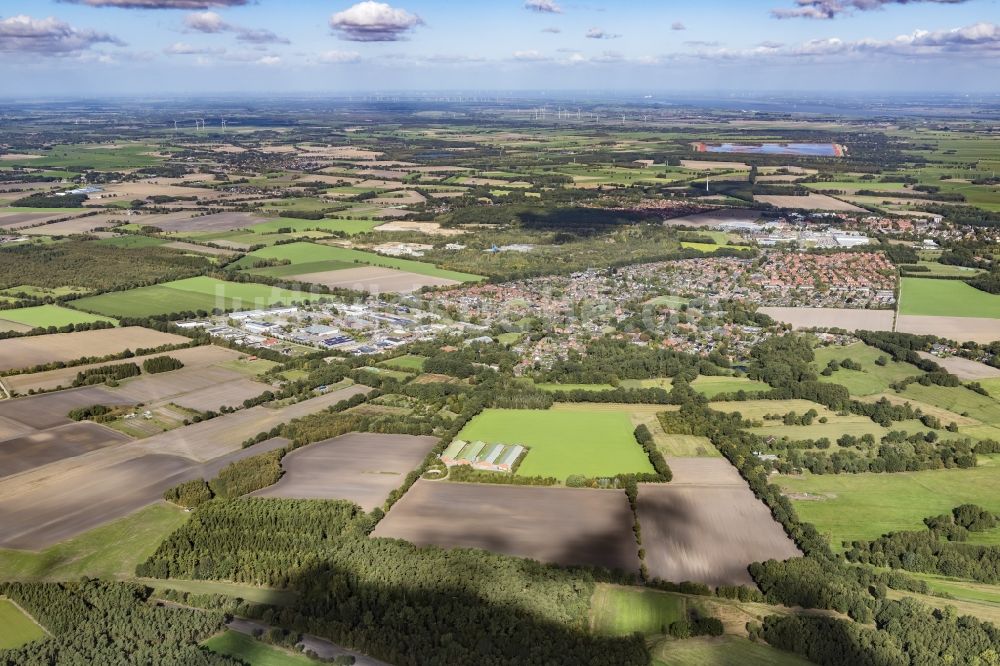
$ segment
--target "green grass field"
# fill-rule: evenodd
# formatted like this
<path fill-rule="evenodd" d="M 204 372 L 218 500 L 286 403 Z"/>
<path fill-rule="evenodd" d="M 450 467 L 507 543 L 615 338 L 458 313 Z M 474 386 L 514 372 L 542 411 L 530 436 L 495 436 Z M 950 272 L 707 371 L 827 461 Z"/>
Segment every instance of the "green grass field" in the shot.
<path fill-rule="evenodd" d="M 798 477 L 777 476 L 772 480 L 789 493 L 808 493 L 821 499 L 793 499 L 794 507 L 803 521 L 813 523 L 821 533 L 828 537 L 832 546 L 839 550 L 842 541 L 869 540 L 891 531 L 923 529 L 923 518 L 944 513 L 963 503 L 975 503 L 995 512 L 1000 512 L 1000 466 L 987 459 L 977 468 L 882 474 L 803 475 Z"/>
<path fill-rule="evenodd" d="M 291 232 L 311 230 L 320 230 L 326 232 L 340 232 L 350 235 L 354 235 L 370 231 L 375 227 L 380 225 L 384 221 L 367 219 L 332 219 L 310 220 L 294 218 L 280 218 L 252 226 L 251 231 L 262 234 L 276 233 L 280 229 L 287 229 Z"/>
<path fill-rule="evenodd" d="M 729 635 L 717 638 L 699 637 L 683 640 L 663 640 L 652 649 L 653 666 L 810 666 L 811 662 L 795 654 L 776 649 L 762 643 L 756 643 L 744 638 Z"/>
<path fill-rule="evenodd" d="M 910 398 L 936 406 L 961 415 L 970 417 L 990 425 L 1000 425 L 1000 400 L 996 399 L 991 396 L 984 396 L 962 386 L 954 387 L 944 387 L 935 385 L 925 386 L 918 383 L 912 383 L 899 395 L 904 398 Z"/>
<path fill-rule="evenodd" d="M 244 634 L 230 630 L 206 640 L 202 645 L 209 650 L 216 653 L 235 657 L 244 662 L 253 666 L 314 666 L 320 663 L 301 654 L 297 654 L 264 643 Z"/>
<path fill-rule="evenodd" d="M 783 414 L 793 411 L 800 415 L 813 408 L 818 414 L 817 419 L 824 416 L 828 418 L 835 417 L 836 414 L 823 405 L 802 399 L 789 399 L 787 400 L 763 400 L 729 401 L 716 402 L 711 405 L 711 409 L 730 413 L 739 412 L 744 419 L 757 420 L 768 414 Z"/>
<path fill-rule="evenodd" d="M 644 634 L 660 634 L 665 626 L 684 618 L 686 614 L 686 601 L 684 597 L 655 590 L 602 584 L 597 584 L 591 600 L 591 627 L 594 632 L 602 635 L 623 636 L 638 632 Z"/>
<path fill-rule="evenodd" d="M 961 281 L 920 278 L 902 278 L 899 305 L 899 313 L 905 315 L 926 315 L 987 318 L 1000 318 L 1000 296 L 981 291 Z"/>
<path fill-rule="evenodd" d="M 24 613 L 10 600 L 0 598 L 0 646 L 0 650 L 16 648 L 36 640 L 46 637 L 45 633 L 35 621 Z"/>
<path fill-rule="evenodd" d="M 849 359 L 862 365 L 861 371 L 840 368 L 828 377 L 819 374 L 819 381 L 835 383 L 845 386 L 853 396 L 863 396 L 885 392 L 891 384 L 908 377 L 924 374 L 919 368 L 908 363 L 894 361 L 886 354 L 863 343 L 858 342 L 844 346 L 826 346 L 816 348 L 814 366 L 818 372 L 824 368 L 830 360 L 841 361 Z M 881 366 L 874 362 L 880 357 L 886 357 L 887 365 Z"/>
<path fill-rule="evenodd" d="M 715 376 L 699 376 L 691 383 L 691 387 L 711 400 L 716 396 L 723 393 L 734 393 L 741 390 L 749 392 L 770 390 L 770 386 L 764 382 L 753 380 L 743 377 Z"/>
<path fill-rule="evenodd" d="M 286 259 L 295 264 L 317 264 L 327 262 L 340 262 L 347 265 L 340 268 L 357 266 L 359 264 L 393 268 L 418 274 L 466 282 L 483 280 L 480 276 L 441 269 L 429 263 L 383 256 L 368 252 L 306 242 L 298 242 L 256 250 L 231 265 L 235 268 L 242 268 L 254 273 L 263 270 L 250 268 L 256 259 Z M 315 269 L 299 270 L 300 273 L 315 272 Z M 334 268 L 318 270 L 337 270 Z"/>
<path fill-rule="evenodd" d="M 253 283 L 237 283 L 201 276 L 120 292 L 113 292 L 72 301 L 74 307 L 111 316 L 149 316 L 186 311 L 211 311 L 216 308 L 225 309 L 250 309 L 267 307 L 279 303 L 289 304 L 293 301 L 311 300 L 314 296 L 306 292 L 294 291 Z"/>
<path fill-rule="evenodd" d="M 633 434 L 634 427 L 627 414 L 614 412 L 487 409 L 467 424 L 457 437 L 468 441 L 481 440 L 491 443 L 522 444 L 530 449 L 516 472 L 522 476 L 551 476 L 564 481 L 568 475 L 579 474 L 587 476 L 610 476 L 620 473 L 650 473 L 654 471 L 645 453 L 635 441 Z"/>
<path fill-rule="evenodd" d="M 121 578 L 133 575 L 136 565 L 151 555 L 161 541 L 185 522 L 189 514 L 177 507 L 159 502 L 124 518 L 89 531 L 39 552 L 0 549 L 0 579 L 27 581 L 50 580 L 73 580 L 81 576 Z"/>
<path fill-rule="evenodd" d="M 424 364 L 427 358 L 419 355 L 409 354 L 380 362 L 377 365 L 388 368 L 407 371 L 419 372 L 423 370 Z"/>
<path fill-rule="evenodd" d="M 60 327 L 72 324 L 92 323 L 98 321 L 105 321 L 117 325 L 117 320 L 111 318 L 82 312 L 55 305 L 42 305 L 38 306 L 0 311 L 0 319 L 37 327 Z"/>

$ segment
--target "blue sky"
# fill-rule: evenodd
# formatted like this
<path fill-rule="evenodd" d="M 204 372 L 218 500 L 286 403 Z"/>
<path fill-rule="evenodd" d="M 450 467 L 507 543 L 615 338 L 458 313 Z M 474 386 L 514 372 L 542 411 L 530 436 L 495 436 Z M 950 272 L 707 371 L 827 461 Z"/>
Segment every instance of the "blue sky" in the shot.
<path fill-rule="evenodd" d="M 0 72 L 5 96 L 156 93 L 338 93 L 375 90 L 544 90 L 717 91 L 721 90 L 842 91 L 955 91 L 998 92 L 1000 69 L 1000 0 L 631 0 L 574 2 L 570 0 L 392 0 L 387 3 L 307 0 L 0 0 Z"/>

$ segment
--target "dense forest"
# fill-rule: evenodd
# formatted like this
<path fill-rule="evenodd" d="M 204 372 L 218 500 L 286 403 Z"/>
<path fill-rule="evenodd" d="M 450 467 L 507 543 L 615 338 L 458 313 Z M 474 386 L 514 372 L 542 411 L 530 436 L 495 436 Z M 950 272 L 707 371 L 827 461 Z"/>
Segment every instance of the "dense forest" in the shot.
<path fill-rule="evenodd" d="M 238 666 L 242 662 L 201 649 L 198 643 L 221 630 L 224 618 L 220 612 L 161 606 L 150 603 L 151 589 L 134 583 L 110 582 L 85 579 L 77 583 L 0 583 L 0 596 L 11 599 L 33 616 L 52 635 L 49 639 L 31 642 L 20 648 L 0 651 L 0 666 L 50 666 L 54 664 L 181 664 L 187 666 Z"/>
<path fill-rule="evenodd" d="M 198 275 L 211 265 L 206 257 L 187 255 L 177 250 L 155 247 L 130 248 L 113 246 L 91 241 L 68 240 L 57 244 L 39 244 L 17 245 L 0 249 L 0 289 L 26 284 L 48 288 L 67 286 L 82 286 L 94 291 L 131 288 Z"/>
<path fill-rule="evenodd" d="M 215 500 L 200 505 L 191 520 L 170 538 L 137 571 L 144 576 L 231 580 L 284 587 L 298 592 L 298 602 L 287 608 L 259 608 L 259 618 L 271 624 L 327 637 L 402 666 L 433 664 L 648 664 L 644 642 L 636 637 L 598 638 L 587 631 L 589 602 L 595 579 L 620 580 L 610 573 L 568 569 L 482 551 L 418 548 L 403 541 L 367 538 L 373 519 L 348 502 L 267 499 Z"/>

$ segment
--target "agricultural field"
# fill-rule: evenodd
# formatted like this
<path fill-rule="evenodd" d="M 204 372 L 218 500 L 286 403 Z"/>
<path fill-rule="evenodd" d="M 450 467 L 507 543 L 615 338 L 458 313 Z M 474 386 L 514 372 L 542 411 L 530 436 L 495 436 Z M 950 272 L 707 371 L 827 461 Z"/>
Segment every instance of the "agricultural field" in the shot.
<path fill-rule="evenodd" d="M 934 315 L 928 316 L 899 314 L 896 319 L 895 331 L 921 335 L 932 335 L 950 340 L 965 342 L 970 341 L 982 344 L 988 344 L 1000 339 L 996 318 L 991 316 L 976 317 L 972 316 L 940 316 Z"/>
<path fill-rule="evenodd" d="M 35 328 L 63 327 L 68 325 L 92 323 L 100 321 L 117 324 L 116 320 L 111 318 L 82 312 L 55 305 L 40 305 L 42 306 L 27 307 L 8 310 L 0 310 L 0 330 L 4 329 L 6 322 L 10 322 Z"/>
<path fill-rule="evenodd" d="M 923 518 L 947 512 L 962 503 L 974 503 L 996 512 L 1000 511 L 1000 465 L 983 463 L 982 459 L 979 467 L 970 469 L 934 470 L 888 474 L 865 473 L 861 474 L 782 476 L 773 479 L 791 500 L 802 521 L 813 523 L 835 548 L 840 548 L 842 543 L 861 539 L 870 540 L 892 531 L 924 529 Z"/>
<path fill-rule="evenodd" d="M 113 292 L 80 299 L 72 302 L 73 307 L 110 316 L 129 317 L 147 317 L 174 313 L 221 310 L 254 309 L 275 305 L 279 303 L 288 304 L 294 301 L 307 301 L 317 297 L 308 293 L 253 283 L 234 283 L 207 277 L 196 277 L 120 292 Z"/>
<path fill-rule="evenodd" d="M 901 278 L 899 313 L 903 315 L 982 318 L 1000 319 L 1000 295 L 990 294 L 957 280 L 940 280 L 921 278 Z"/>
<path fill-rule="evenodd" d="M 516 472 L 520 476 L 551 476 L 564 481 L 568 475 L 579 474 L 590 477 L 632 472 L 649 474 L 654 471 L 645 453 L 635 441 L 633 434 L 634 427 L 626 414 L 577 411 L 487 409 L 467 424 L 457 437 L 467 441 L 481 440 L 490 443 L 519 444 L 527 447 L 529 451 Z"/>
<path fill-rule="evenodd" d="M 170 351 L 168 355 L 182 362 L 186 369 L 213 366 L 221 367 L 238 372 L 246 376 L 255 376 L 256 372 L 249 369 L 260 364 L 268 364 L 268 361 L 258 360 L 251 363 L 241 359 L 244 355 L 232 350 L 214 345 L 203 345 L 196 347 L 184 348 Z M 16 394 L 26 394 L 30 391 L 48 391 L 71 386 L 78 373 L 93 369 L 125 362 L 121 360 L 103 362 L 73 366 L 34 373 L 26 373 L 5 377 L 3 381 L 9 390 Z M 127 360 L 140 366 L 146 360 L 164 355 L 163 352 L 132 357 Z"/>
<path fill-rule="evenodd" d="M 275 484 L 252 494 L 257 497 L 278 497 L 294 499 L 344 499 L 353 501 L 368 512 L 383 504 L 391 491 L 402 485 L 407 474 L 418 466 L 437 442 L 434 437 L 367 433 L 355 433 L 311 444 L 290 453 L 282 460 L 283 477 Z"/>
<path fill-rule="evenodd" d="M 98 526 L 111 522 L 158 501 L 166 489 L 184 481 L 196 478 L 210 478 L 230 462 L 285 446 L 288 441 L 280 439 L 268 440 L 247 448 L 241 448 L 245 440 L 284 422 L 315 412 L 369 389 L 353 386 L 277 409 L 259 406 L 224 415 L 137 441 L 126 446 L 106 447 L 81 459 L 71 458 L 46 465 L 0 481 L 0 547 L 35 549 L 45 548 Z M 104 400 L 92 400 L 90 405 Z"/>
<path fill-rule="evenodd" d="M 461 282 L 482 280 L 480 276 L 441 269 L 429 263 L 378 255 L 373 253 L 327 245 L 301 242 L 257 250 L 235 263 L 233 267 L 267 275 L 268 269 L 252 269 L 253 261 L 261 259 L 288 260 L 298 271 L 301 275 L 338 270 L 360 264 L 392 269 L 429 277 Z"/>
<path fill-rule="evenodd" d="M 167 345 L 188 343 L 189 339 L 181 336 L 138 327 L 127 327 L 6 339 L 0 341 L 0 371 L 32 367 L 36 365 L 77 359 L 86 356 L 98 357 L 122 352 L 126 349 L 151 348 Z"/>
<path fill-rule="evenodd" d="M 894 312 L 890 310 L 880 310 L 798 307 L 769 307 L 759 307 L 758 312 L 765 314 L 778 321 L 790 324 L 795 330 L 813 328 L 841 328 L 851 331 L 861 330 L 888 331 L 893 329 Z"/>
<path fill-rule="evenodd" d="M 134 575 L 135 566 L 152 554 L 161 541 L 186 522 L 189 514 L 181 508 L 159 501 L 124 517 L 37 551 L 0 549 L 0 580 L 39 581 L 76 580 L 82 576 L 120 578 Z"/>
<path fill-rule="evenodd" d="M 394 506 L 371 534 L 376 537 L 402 538 L 418 545 L 435 545 L 445 547 L 479 548 L 561 564 L 582 564 L 615 568 L 635 573 L 639 566 L 637 547 L 632 531 L 632 516 L 624 491 L 565 488 L 454 483 L 420 479 Z"/>
<path fill-rule="evenodd" d="M 639 484 L 638 515 L 646 551 L 645 563 L 651 576 L 673 582 L 692 581 L 711 585 L 754 585 L 746 568 L 752 562 L 773 559 L 780 560 L 800 556 L 800 552 L 762 502 L 756 498 L 735 468 L 724 458 L 667 458 L 673 474 L 673 481 L 666 484 Z"/>
<path fill-rule="evenodd" d="M 30 617 L 26 614 L 13 602 L 0 597 L 0 626 L 4 627 L 0 637 L 0 650 L 19 647 L 36 640 L 46 637 L 46 632 Z"/>

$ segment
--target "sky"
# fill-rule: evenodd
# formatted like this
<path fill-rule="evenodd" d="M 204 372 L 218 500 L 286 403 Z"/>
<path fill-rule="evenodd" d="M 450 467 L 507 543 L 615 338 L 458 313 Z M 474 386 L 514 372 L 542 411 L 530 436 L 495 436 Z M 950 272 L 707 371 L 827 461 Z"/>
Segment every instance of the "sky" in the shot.
<path fill-rule="evenodd" d="M 369 91 L 619 91 L 872 92 L 1000 92 L 1000 0 L 467 0 L 403 0 L 348 2 L 333 0 L 0 0 L 0 97 L 190 94 L 344 94 Z"/>

